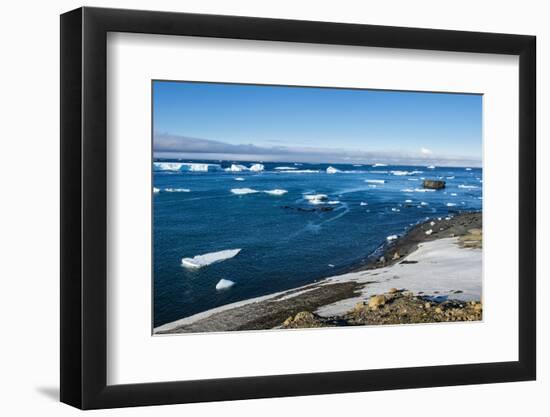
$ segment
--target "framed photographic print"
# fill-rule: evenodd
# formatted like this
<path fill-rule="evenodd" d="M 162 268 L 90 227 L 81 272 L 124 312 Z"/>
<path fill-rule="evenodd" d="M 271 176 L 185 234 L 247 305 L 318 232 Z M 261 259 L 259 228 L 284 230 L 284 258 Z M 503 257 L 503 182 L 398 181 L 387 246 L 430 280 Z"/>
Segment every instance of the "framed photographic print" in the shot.
<path fill-rule="evenodd" d="M 61 15 L 61 401 L 85 409 L 533 380 L 536 374 L 535 259 L 536 237 L 535 150 L 535 38 L 531 36 L 145 11 L 82 8 Z"/>

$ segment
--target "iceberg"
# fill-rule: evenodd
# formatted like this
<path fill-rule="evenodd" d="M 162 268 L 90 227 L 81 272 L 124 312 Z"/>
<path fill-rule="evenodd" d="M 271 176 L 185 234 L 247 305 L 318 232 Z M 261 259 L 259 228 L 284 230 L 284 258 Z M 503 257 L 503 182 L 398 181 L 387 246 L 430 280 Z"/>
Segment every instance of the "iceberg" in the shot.
<path fill-rule="evenodd" d="M 456 204 L 454 203 L 446 203 L 446 206 L 451 207 L 456 206 Z"/>
<path fill-rule="evenodd" d="M 426 167 L 429 169 L 435 169 L 435 166 L 434 165 L 430 165 Z"/>
<path fill-rule="evenodd" d="M 426 206 L 429 204 L 426 202 L 421 202 L 420 205 L 422 206 Z"/>
<path fill-rule="evenodd" d="M 160 189 L 156 187 L 153 187 L 153 193 L 159 193 L 160 191 Z"/>
<path fill-rule="evenodd" d="M 462 185 L 462 184 L 458 186 L 458 188 L 467 189 L 476 189 L 480 187 L 473 185 Z"/>
<path fill-rule="evenodd" d="M 164 191 L 167 192 L 190 192 L 190 189 L 182 188 L 165 188 Z"/>
<path fill-rule="evenodd" d="M 273 168 L 276 170 L 294 170 L 298 169 L 294 167 L 282 166 L 280 166 L 278 167 Z"/>
<path fill-rule="evenodd" d="M 289 191 L 282 189 L 275 189 L 271 190 L 268 190 L 264 191 L 266 194 L 278 196 L 286 194 Z"/>
<path fill-rule="evenodd" d="M 179 171 L 207 172 L 211 169 L 219 169 L 221 165 L 217 164 L 202 163 L 172 162 L 154 162 L 153 165 L 155 171 L 170 171 L 174 172 Z"/>
<path fill-rule="evenodd" d="M 195 269 L 200 268 L 235 257 L 242 249 L 231 249 L 229 250 L 224 250 L 205 254 L 196 256 L 192 258 L 182 258 L 181 263 L 183 267 Z"/>
<path fill-rule="evenodd" d="M 341 171 L 331 166 L 330 166 L 326 169 L 326 173 L 329 174 L 334 174 L 339 172 Z"/>
<path fill-rule="evenodd" d="M 221 279 L 215 286 L 216 290 L 223 290 L 227 289 L 231 287 L 235 284 L 233 281 L 225 279 Z"/>
<path fill-rule="evenodd" d="M 412 203 L 412 200 L 408 199 L 404 201 L 406 202 L 404 203 Z"/>
<path fill-rule="evenodd" d="M 255 172 L 259 172 L 264 170 L 264 165 L 262 164 L 256 163 L 258 164 L 254 164 L 248 169 L 251 171 Z"/>
<path fill-rule="evenodd" d="M 399 237 L 396 235 L 391 235 L 386 237 L 387 241 L 391 241 L 396 239 Z"/>
<path fill-rule="evenodd" d="M 309 203 L 314 204 L 321 204 L 327 200 L 328 198 L 329 197 L 325 194 L 316 194 L 312 195 L 305 195 L 304 197 Z"/>
<path fill-rule="evenodd" d="M 360 206 L 365 206 L 369 204 L 366 202 L 360 202 Z"/>
<path fill-rule="evenodd" d="M 336 200 L 332 200 L 334 201 L 328 201 L 327 204 L 331 205 L 335 205 L 340 203 L 340 201 Z"/>
<path fill-rule="evenodd" d="M 376 163 L 371 166 L 373 167 L 382 167 L 387 166 L 387 164 L 381 163 Z"/>
<path fill-rule="evenodd" d="M 466 171 L 471 171 L 471 168 L 465 168 Z"/>
<path fill-rule="evenodd" d="M 232 164 L 230 167 L 225 169 L 225 171 L 232 172 L 240 172 L 248 170 L 248 169 L 246 166 L 237 164 Z"/>
<path fill-rule="evenodd" d="M 383 184 L 385 183 L 385 180 L 373 179 L 369 179 L 365 180 L 366 183 L 370 183 Z"/>
<path fill-rule="evenodd" d="M 249 194 L 256 193 L 259 191 L 249 188 L 234 188 L 236 189 L 231 189 L 231 191 L 233 194 L 240 195 L 244 195 Z"/>
<path fill-rule="evenodd" d="M 234 177 L 234 180 L 239 181 L 244 181 L 244 178 L 240 177 L 236 177 L 235 179 Z"/>

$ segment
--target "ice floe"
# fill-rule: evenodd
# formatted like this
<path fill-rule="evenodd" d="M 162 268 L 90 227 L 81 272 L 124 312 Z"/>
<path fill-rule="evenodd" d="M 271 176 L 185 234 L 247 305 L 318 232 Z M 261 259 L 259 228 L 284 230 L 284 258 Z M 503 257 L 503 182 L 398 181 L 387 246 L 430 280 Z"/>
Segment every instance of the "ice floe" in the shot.
<path fill-rule="evenodd" d="M 181 263 L 183 267 L 190 268 L 200 268 L 206 266 L 232 258 L 236 256 L 242 249 L 230 249 L 228 250 L 224 250 L 195 256 L 191 258 L 182 258 Z"/>
<path fill-rule="evenodd" d="M 166 188 L 162 191 L 169 192 L 186 192 L 186 193 L 191 191 L 190 189 L 184 188 Z"/>
<path fill-rule="evenodd" d="M 385 180 L 375 179 L 369 179 L 365 180 L 366 183 L 370 183 L 383 184 L 385 183 Z"/>
<path fill-rule="evenodd" d="M 248 170 L 248 169 L 246 166 L 238 164 L 232 164 L 230 167 L 225 169 L 225 171 L 232 172 L 240 172 Z"/>
<path fill-rule="evenodd" d="M 215 170 L 220 169 L 220 164 L 198 163 L 176 162 L 154 162 L 153 165 L 155 171 L 184 171 L 203 172 L 207 172 L 211 169 Z"/>
<path fill-rule="evenodd" d="M 153 193 L 159 193 L 160 191 L 160 189 L 156 187 L 153 187 Z"/>
<path fill-rule="evenodd" d="M 234 180 L 239 181 L 244 181 L 245 179 L 241 177 L 237 177 L 235 178 L 234 179 Z"/>
<path fill-rule="evenodd" d="M 462 184 L 458 186 L 458 188 L 467 189 L 477 189 L 480 187 L 473 185 L 464 185 Z"/>
<path fill-rule="evenodd" d="M 270 195 L 278 196 L 286 194 L 289 191 L 282 189 L 274 189 L 272 190 L 267 190 L 263 192 Z"/>
<path fill-rule="evenodd" d="M 315 194 L 313 195 L 305 195 L 304 197 L 309 203 L 314 204 L 321 204 L 327 201 L 328 197 L 326 194 Z"/>
<path fill-rule="evenodd" d="M 456 204 L 454 203 L 446 203 L 446 206 L 451 207 L 456 206 Z"/>
<path fill-rule="evenodd" d="M 339 172 L 341 171 L 331 166 L 330 166 L 326 169 L 326 173 L 329 174 L 334 174 Z"/>
<path fill-rule="evenodd" d="M 233 281 L 225 279 L 221 279 L 215 286 L 216 290 L 222 290 L 227 289 L 231 287 L 235 284 Z"/>
<path fill-rule="evenodd" d="M 278 167 L 273 168 L 276 170 L 296 170 L 298 169 L 294 167 L 282 166 L 280 166 Z"/>
<path fill-rule="evenodd" d="M 382 167 L 387 166 L 387 164 L 381 163 L 376 163 L 371 166 L 376 167 Z"/>
<path fill-rule="evenodd" d="M 233 188 L 235 189 L 231 189 L 231 191 L 233 194 L 240 195 L 244 195 L 248 194 L 257 193 L 258 191 L 254 189 L 248 188 Z"/>

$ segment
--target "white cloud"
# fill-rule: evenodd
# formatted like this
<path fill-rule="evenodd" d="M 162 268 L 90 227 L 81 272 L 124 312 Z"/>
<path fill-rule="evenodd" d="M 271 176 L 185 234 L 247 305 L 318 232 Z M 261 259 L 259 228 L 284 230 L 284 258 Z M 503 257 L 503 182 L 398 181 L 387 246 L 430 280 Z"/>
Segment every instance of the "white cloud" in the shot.
<path fill-rule="evenodd" d="M 421 153 L 424 155 L 430 155 L 434 153 L 429 149 L 422 147 L 421 149 Z"/>

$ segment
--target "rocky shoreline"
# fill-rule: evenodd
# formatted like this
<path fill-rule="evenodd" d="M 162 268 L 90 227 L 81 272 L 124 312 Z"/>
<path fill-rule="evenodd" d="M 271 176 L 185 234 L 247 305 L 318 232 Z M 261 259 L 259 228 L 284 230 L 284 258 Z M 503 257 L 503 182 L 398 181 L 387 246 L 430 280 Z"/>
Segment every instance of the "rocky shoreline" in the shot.
<path fill-rule="evenodd" d="M 482 214 L 478 212 L 456 214 L 451 217 L 430 219 L 415 226 L 402 236 L 392 237 L 377 251 L 347 273 L 324 279 L 309 285 L 222 307 L 155 328 L 154 334 L 213 332 L 244 330 L 288 329 L 345 326 L 468 321 L 482 320 L 482 307 L 480 293 L 475 292 L 466 299 L 461 289 L 457 287 L 429 291 L 396 286 L 373 294 L 368 290 L 377 288 L 384 289 L 389 283 L 398 282 L 400 271 L 412 271 L 413 279 L 418 274 L 418 280 L 410 280 L 403 282 L 412 283 L 425 279 L 426 268 L 415 256 L 435 256 L 449 249 L 453 251 L 472 250 L 478 255 L 480 266 L 482 241 Z M 432 251 L 423 255 L 418 248 L 434 246 Z M 443 248 L 436 247 L 439 242 Z"/>

